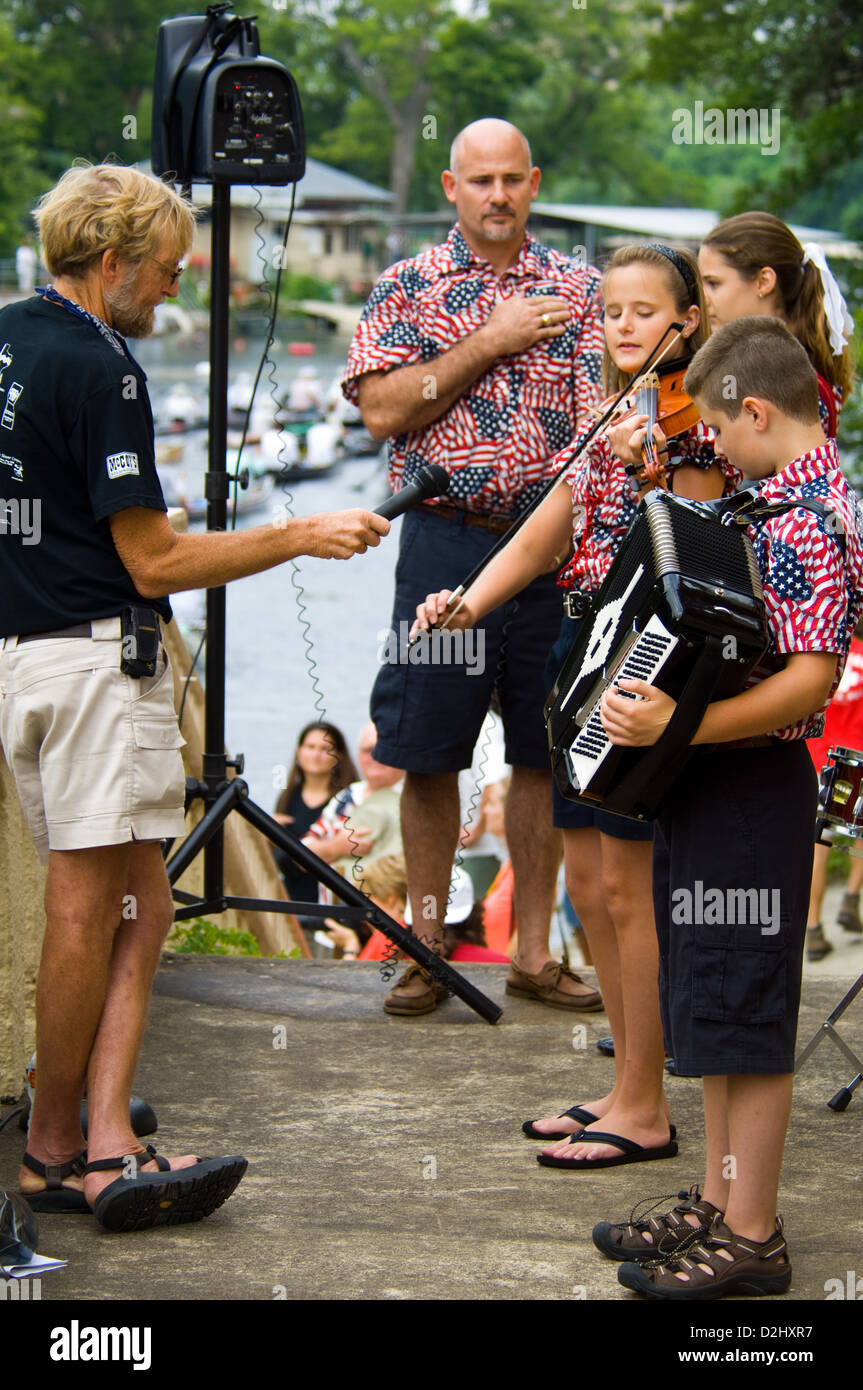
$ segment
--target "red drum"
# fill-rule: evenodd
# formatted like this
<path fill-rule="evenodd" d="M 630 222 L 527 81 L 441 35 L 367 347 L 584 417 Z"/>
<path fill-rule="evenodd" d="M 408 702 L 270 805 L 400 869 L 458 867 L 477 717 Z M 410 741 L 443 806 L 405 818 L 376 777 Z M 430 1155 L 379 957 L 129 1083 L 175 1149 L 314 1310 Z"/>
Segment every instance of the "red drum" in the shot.
<path fill-rule="evenodd" d="M 855 837 L 863 837 L 863 751 L 833 746 L 829 752 L 829 762 L 821 770 L 819 781 L 819 804 L 815 838 L 820 839 L 825 826 Z"/>

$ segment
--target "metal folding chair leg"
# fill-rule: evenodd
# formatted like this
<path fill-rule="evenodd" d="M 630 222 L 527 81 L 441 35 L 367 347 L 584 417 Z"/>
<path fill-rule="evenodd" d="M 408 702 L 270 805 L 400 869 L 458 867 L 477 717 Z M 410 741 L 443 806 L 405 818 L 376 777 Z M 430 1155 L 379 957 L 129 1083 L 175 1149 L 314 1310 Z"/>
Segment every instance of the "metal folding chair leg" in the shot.
<path fill-rule="evenodd" d="M 798 1056 L 795 1063 L 795 1074 L 800 1071 L 804 1063 L 826 1036 L 833 1042 L 852 1064 L 856 1072 L 854 1079 L 846 1086 L 841 1088 L 826 1104 L 835 1111 L 844 1111 L 852 1099 L 854 1090 L 863 1082 L 863 1063 L 836 1031 L 835 1025 L 863 988 L 863 972 L 854 984 L 847 992 L 828 1017 L 820 1026 L 810 1041 Z"/>

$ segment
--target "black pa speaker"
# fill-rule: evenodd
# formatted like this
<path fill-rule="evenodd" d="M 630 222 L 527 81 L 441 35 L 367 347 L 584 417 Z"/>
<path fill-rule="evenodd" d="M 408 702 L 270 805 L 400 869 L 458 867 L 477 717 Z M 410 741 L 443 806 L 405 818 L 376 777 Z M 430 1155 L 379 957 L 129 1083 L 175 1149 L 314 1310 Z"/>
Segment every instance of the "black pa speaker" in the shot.
<path fill-rule="evenodd" d="M 282 185 L 298 181 L 305 173 L 305 145 L 302 112 L 296 83 L 284 65 L 261 55 L 255 22 L 232 15 L 230 4 L 211 5 L 206 14 L 164 20 L 159 29 L 154 86 L 153 123 L 151 162 L 156 175 L 172 175 L 175 182 Z"/>

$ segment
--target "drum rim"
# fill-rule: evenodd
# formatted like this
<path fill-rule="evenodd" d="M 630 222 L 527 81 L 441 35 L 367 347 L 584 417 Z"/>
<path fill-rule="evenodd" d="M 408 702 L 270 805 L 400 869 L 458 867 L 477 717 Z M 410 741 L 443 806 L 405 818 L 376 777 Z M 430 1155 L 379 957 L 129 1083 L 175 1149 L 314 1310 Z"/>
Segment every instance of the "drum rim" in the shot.
<path fill-rule="evenodd" d="M 863 750 L 859 750 L 837 746 L 829 749 L 828 758 L 847 763 L 863 763 Z"/>

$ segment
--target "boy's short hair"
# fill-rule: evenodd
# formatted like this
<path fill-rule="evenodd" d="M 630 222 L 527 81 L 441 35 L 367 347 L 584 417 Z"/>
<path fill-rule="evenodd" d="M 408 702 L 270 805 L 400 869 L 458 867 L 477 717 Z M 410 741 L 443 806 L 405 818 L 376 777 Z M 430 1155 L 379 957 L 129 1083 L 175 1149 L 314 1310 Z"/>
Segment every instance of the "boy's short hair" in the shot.
<path fill-rule="evenodd" d="M 684 389 L 691 397 L 697 397 L 712 410 L 720 411 L 733 420 L 739 416 L 744 398 L 751 396 L 766 400 L 792 419 L 804 424 L 816 423 L 819 418 L 819 398 L 817 376 L 803 347 L 780 320 L 769 316 L 749 315 L 735 319 L 718 328 L 696 354 L 684 377 Z"/>

